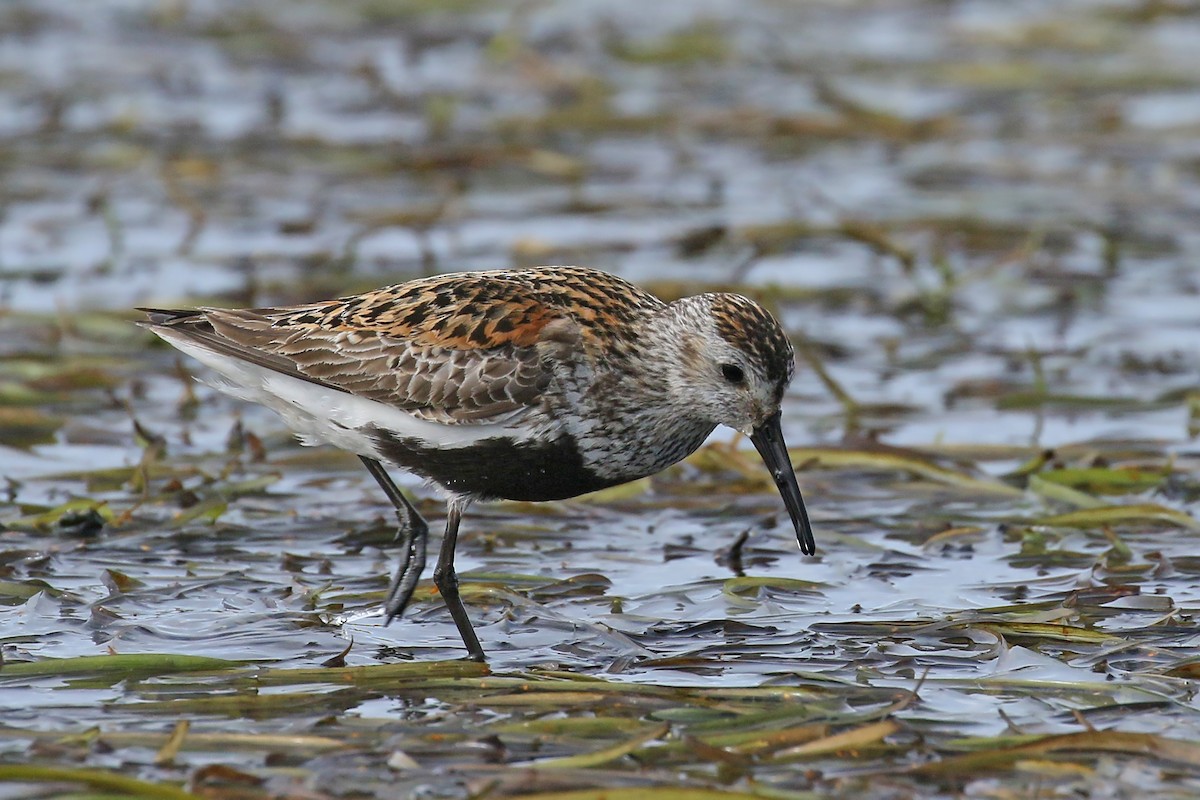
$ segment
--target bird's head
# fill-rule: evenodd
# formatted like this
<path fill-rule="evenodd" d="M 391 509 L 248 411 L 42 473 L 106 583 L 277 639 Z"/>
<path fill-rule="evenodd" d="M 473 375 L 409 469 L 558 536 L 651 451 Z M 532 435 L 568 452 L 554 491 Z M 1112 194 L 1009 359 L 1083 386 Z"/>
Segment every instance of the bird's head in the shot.
<path fill-rule="evenodd" d="M 763 306 L 739 294 L 711 293 L 680 299 L 670 305 L 662 333 L 672 341 L 678 355 L 672 359 L 665 375 L 670 394 L 691 413 L 742 432 L 750 438 L 769 469 L 792 518 L 802 552 L 810 555 L 815 549 L 811 528 L 782 434 L 780 420 L 782 398 L 794 372 L 794 350 L 780 324 Z"/>

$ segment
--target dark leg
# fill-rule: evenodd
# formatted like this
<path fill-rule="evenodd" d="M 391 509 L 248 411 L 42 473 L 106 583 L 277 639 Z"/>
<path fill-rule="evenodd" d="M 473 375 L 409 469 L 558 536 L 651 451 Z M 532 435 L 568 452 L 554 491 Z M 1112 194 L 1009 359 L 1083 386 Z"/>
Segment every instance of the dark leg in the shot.
<path fill-rule="evenodd" d="M 410 600 L 425 565 L 428 526 L 417 510 L 400 491 L 379 461 L 360 455 L 362 461 L 394 506 L 400 523 L 395 537 L 401 548 L 401 562 L 391 582 L 385 603 L 386 620 L 385 625 L 401 614 Z"/>
<path fill-rule="evenodd" d="M 437 565 L 433 575 L 433 579 L 441 594 L 472 660 L 485 662 L 485 654 L 474 631 L 460 596 L 457 577 L 453 563 L 458 530 L 464 505 L 452 498 L 448 506 L 446 528 Z"/>

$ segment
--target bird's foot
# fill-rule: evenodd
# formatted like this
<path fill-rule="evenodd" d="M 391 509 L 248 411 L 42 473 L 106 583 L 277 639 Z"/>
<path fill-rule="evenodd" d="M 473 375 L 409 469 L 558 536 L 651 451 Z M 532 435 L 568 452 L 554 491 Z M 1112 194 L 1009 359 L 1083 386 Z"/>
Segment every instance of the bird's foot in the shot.
<path fill-rule="evenodd" d="M 385 625 L 390 624 L 393 619 L 402 614 L 410 601 L 425 566 L 428 529 L 423 520 L 418 517 L 419 525 L 402 526 L 397 537 L 402 546 L 400 564 L 390 584 L 384 606 L 385 614 Z"/>

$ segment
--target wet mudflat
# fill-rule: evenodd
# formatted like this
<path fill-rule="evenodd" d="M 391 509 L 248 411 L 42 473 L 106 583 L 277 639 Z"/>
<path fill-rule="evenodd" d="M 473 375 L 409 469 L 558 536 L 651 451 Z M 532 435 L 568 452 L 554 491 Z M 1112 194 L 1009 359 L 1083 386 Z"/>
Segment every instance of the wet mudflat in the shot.
<path fill-rule="evenodd" d="M 14 2 L 0 9 L 0 618 L 0 792 L 3 796 L 418 797 L 1193 797 L 1200 791 L 1200 555 L 1200 238 L 1200 14 L 1186 4 L 900 2 L 868 4 L 687 3 L 149 2 Z M 580 263 L 621 273 L 668 297 L 734 286 L 771 305 L 794 337 L 800 365 L 783 420 L 819 540 L 817 558 L 800 556 L 780 501 L 749 444 L 724 435 L 661 476 L 566 503 L 480 506 L 464 522 L 457 564 L 489 665 L 466 663 L 451 620 L 427 581 L 406 617 L 385 628 L 378 610 L 394 563 L 390 510 L 354 457 L 297 446 L 275 418 L 193 382 L 190 365 L 132 325 L 134 304 L 274 304 L 324 298 L 440 270 Z M 436 530 L 443 510 L 436 493 L 398 474 Z"/>

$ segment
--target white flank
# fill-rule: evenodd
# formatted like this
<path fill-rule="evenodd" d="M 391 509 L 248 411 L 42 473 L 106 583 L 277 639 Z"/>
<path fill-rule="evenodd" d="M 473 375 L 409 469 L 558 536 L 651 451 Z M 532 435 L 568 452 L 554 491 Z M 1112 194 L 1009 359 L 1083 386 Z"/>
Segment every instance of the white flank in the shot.
<path fill-rule="evenodd" d="M 151 329 L 175 347 L 220 374 L 225 380 L 211 383 L 220 391 L 240 399 L 260 404 L 278 413 L 304 444 L 330 444 L 354 453 L 374 458 L 380 457 L 373 440 L 363 429 L 371 425 L 401 438 L 415 438 L 428 447 L 444 448 L 465 447 L 486 439 L 498 437 L 522 439 L 521 430 L 502 424 L 448 425 L 421 419 L 389 405 L 286 375 L 252 363 L 214 352 L 182 335 L 166 329 Z"/>

